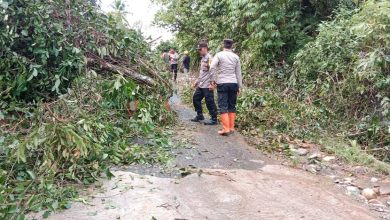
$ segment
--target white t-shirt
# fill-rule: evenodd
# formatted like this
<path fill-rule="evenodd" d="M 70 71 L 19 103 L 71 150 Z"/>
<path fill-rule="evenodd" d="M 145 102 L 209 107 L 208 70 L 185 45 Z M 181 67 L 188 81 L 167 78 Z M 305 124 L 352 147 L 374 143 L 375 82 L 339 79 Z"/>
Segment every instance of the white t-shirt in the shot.
<path fill-rule="evenodd" d="M 178 53 L 170 54 L 172 53 L 169 54 L 170 58 L 170 64 L 178 64 L 179 57 Z"/>

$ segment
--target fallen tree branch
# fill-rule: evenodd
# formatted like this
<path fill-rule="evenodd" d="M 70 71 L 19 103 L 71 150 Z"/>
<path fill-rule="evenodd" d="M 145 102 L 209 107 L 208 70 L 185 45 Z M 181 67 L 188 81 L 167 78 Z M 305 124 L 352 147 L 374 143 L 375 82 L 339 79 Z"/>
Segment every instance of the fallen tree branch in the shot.
<path fill-rule="evenodd" d="M 147 69 L 149 73 L 159 80 L 163 83 L 164 83 L 167 88 L 168 88 L 171 95 L 173 94 L 173 91 L 170 83 L 161 77 L 157 72 L 141 59 L 138 59 L 139 62 Z"/>
<path fill-rule="evenodd" d="M 54 113 L 51 109 L 48 103 L 45 103 L 44 105 L 47 110 L 52 117 L 58 121 L 63 123 L 67 123 L 68 121 L 68 120 L 60 118 L 54 114 Z"/>
<path fill-rule="evenodd" d="M 155 84 L 154 80 L 153 79 L 149 77 L 135 72 L 128 69 L 129 68 L 125 68 L 115 65 L 113 65 L 109 63 L 105 63 L 102 67 L 107 70 L 128 76 L 133 79 L 139 82 L 146 84 L 150 86 L 154 86 Z"/>
<path fill-rule="evenodd" d="M 149 86 L 155 86 L 155 81 L 151 78 L 147 76 L 138 73 L 128 68 L 117 65 L 112 64 L 105 61 L 101 59 L 88 58 L 87 61 L 88 65 L 96 64 L 97 63 L 101 65 L 102 69 L 107 70 L 111 72 L 115 72 L 129 77 L 138 82 L 145 84 Z"/>

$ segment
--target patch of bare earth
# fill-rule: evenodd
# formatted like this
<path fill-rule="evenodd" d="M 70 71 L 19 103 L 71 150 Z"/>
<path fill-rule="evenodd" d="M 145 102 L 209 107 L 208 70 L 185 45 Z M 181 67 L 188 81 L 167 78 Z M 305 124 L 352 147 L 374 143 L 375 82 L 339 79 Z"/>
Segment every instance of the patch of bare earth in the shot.
<path fill-rule="evenodd" d="M 276 165 L 268 165 L 258 170 L 221 170 L 205 169 L 201 175 L 193 174 L 181 179 L 162 178 L 150 176 L 145 176 L 122 171 L 115 172 L 116 178 L 106 182 L 103 187 L 108 190 L 103 193 L 97 193 L 89 204 L 75 203 L 70 210 L 53 215 L 48 219 L 77 219 L 81 220 L 94 219 L 156 219 L 270 219 L 360 219 L 364 220 L 377 219 L 368 210 L 349 198 L 333 186 L 333 184 L 325 179 L 310 175 L 301 171 Z"/>

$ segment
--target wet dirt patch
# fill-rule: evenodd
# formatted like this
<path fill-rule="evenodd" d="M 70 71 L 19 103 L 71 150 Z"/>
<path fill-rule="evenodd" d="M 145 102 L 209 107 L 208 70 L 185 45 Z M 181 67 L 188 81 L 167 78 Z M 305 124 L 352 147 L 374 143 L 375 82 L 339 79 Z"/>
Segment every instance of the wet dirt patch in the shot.
<path fill-rule="evenodd" d="M 213 219 L 220 220 L 233 219 L 350 219 L 376 219 L 367 209 L 352 201 L 333 186 L 331 182 L 310 175 L 304 172 L 276 165 L 268 165 L 258 170 L 242 170 L 232 169 L 228 170 L 210 169 L 205 169 L 201 175 L 193 174 L 181 179 L 152 177 L 121 171 L 115 172 L 116 178 L 106 182 L 102 188 L 109 189 L 105 192 L 94 195 L 88 204 L 77 203 L 70 210 L 53 215 L 48 219 L 57 220 L 78 219 L 82 220 L 93 219 L 153 219 Z"/>

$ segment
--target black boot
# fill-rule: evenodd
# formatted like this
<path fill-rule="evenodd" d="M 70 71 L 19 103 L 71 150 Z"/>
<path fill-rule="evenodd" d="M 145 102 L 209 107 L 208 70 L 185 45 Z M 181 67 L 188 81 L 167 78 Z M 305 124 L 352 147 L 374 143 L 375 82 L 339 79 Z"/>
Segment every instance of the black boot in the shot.
<path fill-rule="evenodd" d="M 190 120 L 193 122 L 199 122 L 204 120 L 204 116 L 203 115 L 199 115 L 194 118 Z"/>
<path fill-rule="evenodd" d="M 204 122 L 204 125 L 210 125 L 210 126 L 214 125 L 218 125 L 218 120 L 216 118 L 212 118 L 212 119 L 209 120 L 211 121 Z"/>

